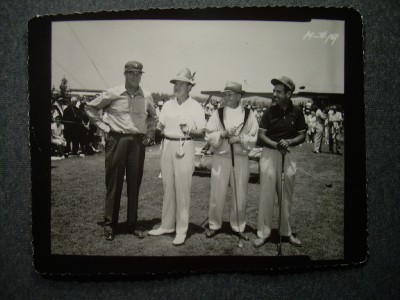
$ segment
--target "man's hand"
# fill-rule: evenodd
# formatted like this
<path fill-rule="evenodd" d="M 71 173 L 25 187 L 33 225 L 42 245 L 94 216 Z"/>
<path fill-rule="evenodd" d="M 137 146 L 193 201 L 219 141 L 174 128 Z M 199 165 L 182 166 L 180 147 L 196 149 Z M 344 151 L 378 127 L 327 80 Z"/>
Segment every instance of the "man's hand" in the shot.
<path fill-rule="evenodd" d="M 232 127 L 227 130 L 229 134 L 229 136 L 234 136 L 236 132 L 237 128 L 238 127 L 234 126 Z"/>
<path fill-rule="evenodd" d="M 226 130 L 225 130 L 221 133 L 221 137 L 224 138 L 228 138 L 229 136 L 229 132 Z"/>
<path fill-rule="evenodd" d="M 163 131 L 165 129 L 165 125 L 164 125 L 161 123 L 159 121 L 156 127 L 157 130 Z"/>
<path fill-rule="evenodd" d="M 229 144 L 231 144 L 240 143 L 240 139 L 239 136 L 237 136 L 233 135 L 235 136 L 230 136 L 228 140 Z"/>
<path fill-rule="evenodd" d="M 153 143 L 153 139 L 147 136 L 144 136 L 142 140 L 142 144 L 145 146 L 148 146 L 152 144 Z"/>
<path fill-rule="evenodd" d="M 289 145 L 289 141 L 285 139 L 283 139 L 279 141 L 277 145 L 278 150 L 282 149 L 284 150 L 288 149 Z"/>

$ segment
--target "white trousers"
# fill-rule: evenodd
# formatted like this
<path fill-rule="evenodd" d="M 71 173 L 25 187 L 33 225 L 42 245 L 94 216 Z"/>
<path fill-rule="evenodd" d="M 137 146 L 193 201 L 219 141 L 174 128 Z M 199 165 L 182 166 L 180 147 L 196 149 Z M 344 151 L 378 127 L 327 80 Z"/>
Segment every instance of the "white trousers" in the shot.
<path fill-rule="evenodd" d="M 193 141 L 186 141 L 183 147 L 185 155 L 179 159 L 176 155 L 178 149 L 183 142 L 177 141 L 166 140 L 165 138 L 161 156 L 161 169 L 163 181 L 164 196 L 163 200 L 161 228 L 167 230 L 175 230 L 177 234 L 187 235 L 186 234 L 188 228 L 189 220 L 190 194 L 192 181 L 192 175 L 194 170 L 195 156 L 195 150 Z"/>
<path fill-rule="evenodd" d="M 281 175 L 282 157 L 281 153 L 277 150 L 266 148 L 264 147 L 261 154 L 260 163 L 260 187 L 259 210 L 257 233 L 258 237 L 263 238 L 270 237 L 272 225 L 275 199 L 277 195 L 279 200 L 281 191 Z M 294 186 L 295 182 L 296 164 L 291 153 L 285 154 L 284 182 L 283 197 L 281 218 L 280 235 L 285 236 L 291 236 L 291 231 L 290 224 L 289 224 L 293 199 Z"/>
<path fill-rule="evenodd" d="M 232 167 L 232 162 L 231 158 L 223 157 L 215 154 L 212 161 L 211 180 L 211 189 L 209 213 L 209 225 L 210 229 L 217 230 L 221 228 L 222 224 L 224 205 L 229 182 L 232 189 L 234 188 L 233 172 Z M 247 157 L 236 155 L 235 158 L 235 166 L 236 184 L 239 221 L 239 225 L 237 219 L 235 194 L 232 190 L 232 198 L 230 218 L 230 224 L 233 231 L 238 232 L 240 223 L 240 232 L 244 231 L 246 225 L 245 214 L 247 199 L 247 195 L 249 175 L 249 162 Z"/>

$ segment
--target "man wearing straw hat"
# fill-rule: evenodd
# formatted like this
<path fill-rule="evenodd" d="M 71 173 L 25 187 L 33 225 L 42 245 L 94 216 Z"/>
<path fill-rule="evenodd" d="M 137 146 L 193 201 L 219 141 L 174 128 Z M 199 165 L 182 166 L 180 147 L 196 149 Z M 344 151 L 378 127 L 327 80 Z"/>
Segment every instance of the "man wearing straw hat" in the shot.
<path fill-rule="evenodd" d="M 143 64 L 136 61 L 130 61 L 125 64 L 124 72 L 125 84 L 108 90 L 93 100 L 87 103 L 85 110 L 95 125 L 108 134 L 108 138 L 105 147 L 106 191 L 104 225 L 104 236 L 106 240 L 113 240 L 115 228 L 118 222 L 120 204 L 125 172 L 126 178 L 128 200 L 127 207 L 127 219 L 128 231 L 136 237 L 143 238 L 143 234 L 136 229 L 139 190 L 142 180 L 145 155 L 145 146 L 150 144 L 154 139 L 154 133 L 157 120 L 153 100 L 151 94 L 141 88 L 140 83 L 143 72 Z M 103 122 L 101 110 L 107 113 L 107 124 Z"/>
<path fill-rule="evenodd" d="M 189 95 L 190 92 L 195 83 L 189 69 L 185 68 L 178 73 L 178 75 L 169 81 L 174 85 L 174 93 L 176 97 L 166 102 L 161 110 L 157 127 L 164 132 L 164 143 L 161 158 L 161 169 L 163 181 L 164 194 L 162 210 L 162 219 L 161 226 L 157 229 L 148 231 L 150 236 L 158 236 L 163 234 L 177 232 L 172 244 L 176 246 L 184 244 L 188 228 L 189 220 L 190 193 L 195 161 L 195 151 L 193 138 L 203 138 L 205 129 L 205 116 L 204 111 L 201 105 Z"/>
<path fill-rule="evenodd" d="M 282 167 L 284 165 L 284 178 L 283 199 L 280 200 L 282 210 L 280 218 L 281 222 L 278 226 L 280 230 L 279 234 L 284 237 L 292 244 L 296 246 L 301 246 L 301 241 L 292 235 L 291 229 L 289 223 L 293 198 L 296 168 L 296 163 L 289 147 L 295 146 L 304 142 L 307 128 L 302 110 L 294 106 L 291 97 L 295 89 L 295 85 L 291 79 L 283 75 L 280 79 L 272 79 L 271 82 L 274 87 L 273 92 L 273 99 L 276 105 L 271 107 L 263 116 L 260 123 L 259 138 L 263 148 L 260 159 L 260 188 L 259 211 L 257 230 L 257 234 L 258 238 L 254 240 L 254 246 L 259 247 L 265 244 L 271 233 L 272 222 L 274 209 L 274 202 L 276 194 L 281 195 L 280 191 Z M 282 162 L 282 156 L 284 159 L 284 164 Z"/>
<path fill-rule="evenodd" d="M 219 109 L 214 112 L 207 123 L 206 130 L 206 140 L 213 148 L 215 153 L 212 160 L 210 205 L 209 210 L 209 228 L 206 232 L 206 237 L 211 238 L 217 234 L 222 227 L 223 211 L 229 181 L 232 188 L 232 200 L 230 218 L 230 225 L 232 230 L 239 235 L 242 240 L 248 240 L 247 236 L 243 234 L 246 225 L 245 214 L 247 199 L 247 192 L 249 176 L 249 166 L 248 153 L 255 145 L 257 139 L 258 127 L 258 122 L 252 110 L 245 108 L 241 105 L 241 97 L 245 93 L 242 89 L 242 85 L 235 82 L 227 82 L 224 91 L 225 107 Z M 234 153 L 231 152 L 232 148 Z"/>

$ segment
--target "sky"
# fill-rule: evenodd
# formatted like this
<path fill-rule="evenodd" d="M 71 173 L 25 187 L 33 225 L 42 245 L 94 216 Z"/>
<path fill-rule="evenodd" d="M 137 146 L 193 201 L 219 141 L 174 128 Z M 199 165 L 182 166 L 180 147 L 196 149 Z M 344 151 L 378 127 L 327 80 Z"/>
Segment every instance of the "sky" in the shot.
<path fill-rule="evenodd" d="M 309 22 L 231 21 L 141 20 L 111 21 L 86 21 L 52 22 L 52 86 L 58 88 L 63 77 L 67 78 L 70 88 L 104 90 L 124 83 L 123 69 L 126 62 L 132 60 L 140 61 L 144 64 L 141 86 L 151 92 L 172 93 L 172 85 L 169 81 L 183 68 L 188 67 L 195 75 L 196 86 L 192 90 L 192 95 L 199 96 L 202 90 L 223 90 L 227 81 L 235 81 L 243 84 L 243 89 L 250 92 L 272 92 L 271 79 L 284 75 L 292 78 L 297 87 L 302 86 L 311 91 L 344 93 L 344 21 L 326 20 L 313 20 Z"/>

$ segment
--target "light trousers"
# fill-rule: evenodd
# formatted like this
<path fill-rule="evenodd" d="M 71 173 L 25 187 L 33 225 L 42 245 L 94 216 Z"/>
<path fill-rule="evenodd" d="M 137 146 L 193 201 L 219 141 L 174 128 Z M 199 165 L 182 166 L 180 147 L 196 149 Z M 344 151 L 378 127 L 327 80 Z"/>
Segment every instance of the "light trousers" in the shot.
<path fill-rule="evenodd" d="M 179 159 L 176 155 L 178 148 L 181 146 L 182 142 L 165 139 L 164 142 L 161 157 L 161 169 L 163 181 L 164 196 L 163 200 L 161 228 L 167 230 L 175 230 L 177 234 L 186 235 L 189 223 L 190 194 L 192 181 L 192 175 L 194 170 L 195 160 L 195 150 L 193 141 L 186 141 L 183 146 L 185 155 Z"/>
<path fill-rule="evenodd" d="M 321 152 L 322 141 L 324 133 L 324 129 L 323 125 L 319 124 L 318 123 L 315 127 L 314 144 L 314 151 L 318 151 Z"/>
<path fill-rule="evenodd" d="M 211 181 L 211 189 L 209 213 L 209 225 L 210 229 L 217 230 L 221 228 L 222 224 L 224 206 L 229 182 L 232 189 L 235 187 L 233 176 L 232 161 L 230 157 L 225 157 L 218 155 L 214 155 L 212 160 Z M 245 215 L 247 199 L 247 195 L 249 175 L 249 162 L 247 156 L 243 156 L 235 155 L 235 169 L 238 210 L 238 217 L 236 211 L 237 211 L 236 200 L 234 191 L 232 190 L 232 198 L 230 218 L 230 225 L 233 231 L 238 232 L 240 226 L 240 232 L 244 231 L 246 224 Z"/>
<path fill-rule="evenodd" d="M 260 187 L 259 210 L 257 233 L 258 237 L 262 238 L 266 238 L 270 236 L 271 232 L 273 218 L 275 199 L 278 195 L 278 206 L 281 192 L 281 175 L 282 157 L 281 153 L 277 150 L 266 148 L 264 147 L 261 154 L 260 163 Z M 285 169 L 282 209 L 280 231 L 280 235 L 285 236 L 291 236 L 291 229 L 289 224 L 293 199 L 294 186 L 295 182 L 296 164 L 291 153 L 287 153 L 285 156 Z"/>

